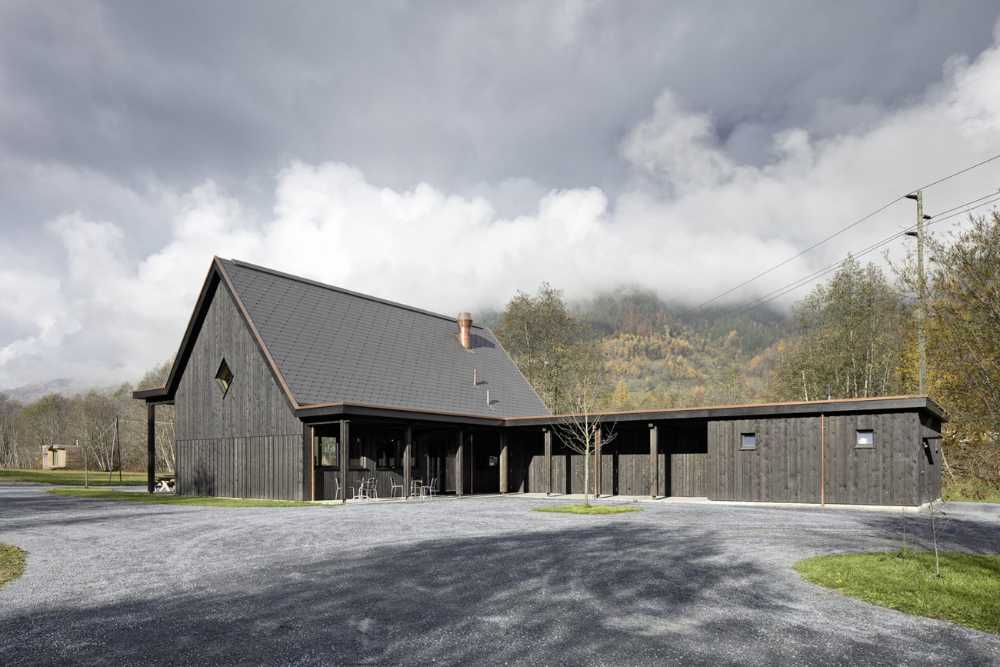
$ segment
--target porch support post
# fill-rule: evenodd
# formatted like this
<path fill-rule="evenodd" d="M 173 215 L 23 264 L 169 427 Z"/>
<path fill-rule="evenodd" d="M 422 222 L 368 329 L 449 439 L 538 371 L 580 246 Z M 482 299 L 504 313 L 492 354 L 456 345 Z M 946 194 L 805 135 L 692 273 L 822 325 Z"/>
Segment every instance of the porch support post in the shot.
<path fill-rule="evenodd" d="M 509 487 L 509 458 L 507 434 L 501 430 L 499 434 L 500 444 L 499 473 L 500 478 L 499 489 L 501 494 L 507 494 Z"/>
<path fill-rule="evenodd" d="M 544 453 L 545 483 L 545 491 L 546 495 L 551 495 L 552 489 L 552 434 L 549 428 L 543 429 Z"/>
<path fill-rule="evenodd" d="M 347 499 L 346 496 L 348 485 L 349 452 L 350 438 L 350 421 L 345 419 L 339 421 L 340 430 L 339 445 L 340 449 L 339 458 L 339 485 L 342 504 L 346 504 Z"/>
<path fill-rule="evenodd" d="M 405 427 L 404 439 L 403 460 L 403 498 L 407 500 L 410 496 L 412 484 L 412 449 L 413 429 L 411 424 Z"/>
<path fill-rule="evenodd" d="M 303 423 L 303 471 L 304 475 L 303 480 L 303 500 L 316 501 L 315 484 L 315 447 L 313 433 L 313 427 L 308 424 Z"/>
<path fill-rule="evenodd" d="M 155 424 L 156 404 L 148 401 L 147 406 L 147 490 L 151 495 L 155 491 L 156 457 L 156 431 Z"/>
<path fill-rule="evenodd" d="M 658 488 L 658 427 L 652 423 L 648 423 L 649 433 L 649 494 L 654 500 L 657 496 Z"/>
<path fill-rule="evenodd" d="M 594 431 L 594 456 L 595 460 L 594 489 L 594 494 L 595 498 L 600 498 L 601 494 L 601 455 L 602 435 L 601 428 L 599 425 Z"/>
<path fill-rule="evenodd" d="M 456 469 L 455 481 L 456 495 L 461 497 L 464 493 L 464 445 L 465 435 L 463 430 L 459 430 L 457 437 L 457 447 L 455 461 L 455 471 Z"/>

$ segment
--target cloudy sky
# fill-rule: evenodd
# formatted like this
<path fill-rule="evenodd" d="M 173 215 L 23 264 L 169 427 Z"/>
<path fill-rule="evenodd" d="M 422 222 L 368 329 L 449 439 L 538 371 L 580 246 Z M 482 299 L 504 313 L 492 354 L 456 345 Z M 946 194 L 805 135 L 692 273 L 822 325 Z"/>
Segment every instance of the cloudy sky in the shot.
<path fill-rule="evenodd" d="M 212 255 L 235 257 L 444 312 L 501 306 L 514 293 L 548 281 L 574 298 L 623 283 L 647 286 L 669 299 L 698 303 L 786 258 L 906 191 L 1000 152 L 1000 11 L 995 2 L 602 2 L 598 1 L 305 3 L 199 2 L 43 3 L 0 1 L 0 388 L 67 376 L 97 382 L 130 380 L 174 352 Z M 743 302 L 816 270 L 912 223 L 913 204 L 903 202 L 726 298 Z M 926 191 L 932 214 L 998 189 L 1000 160 Z"/>

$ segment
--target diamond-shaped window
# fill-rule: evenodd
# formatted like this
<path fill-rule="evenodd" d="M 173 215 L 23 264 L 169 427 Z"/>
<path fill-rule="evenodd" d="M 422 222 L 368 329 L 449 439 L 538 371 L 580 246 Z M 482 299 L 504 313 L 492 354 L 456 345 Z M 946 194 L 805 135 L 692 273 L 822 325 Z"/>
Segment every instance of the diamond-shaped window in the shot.
<path fill-rule="evenodd" d="M 223 398 L 227 394 L 234 378 L 234 375 L 224 358 L 221 362 L 217 372 L 215 378 L 222 392 Z"/>

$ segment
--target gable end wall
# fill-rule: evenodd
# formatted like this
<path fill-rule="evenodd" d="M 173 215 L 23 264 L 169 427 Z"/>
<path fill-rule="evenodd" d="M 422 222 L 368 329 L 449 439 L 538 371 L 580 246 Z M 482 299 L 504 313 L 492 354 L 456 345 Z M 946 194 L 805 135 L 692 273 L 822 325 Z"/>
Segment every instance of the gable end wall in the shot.
<path fill-rule="evenodd" d="M 185 495 L 286 499 L 301 499 L 304 490 L 302 425 L 293 413 L 227 288 L 217 281 L 210 304 L 179 382 L 175 397 L 177 493 Z M 223 357 L 234 374 L 233 382 L 224 397 L 215 377 Z"/>

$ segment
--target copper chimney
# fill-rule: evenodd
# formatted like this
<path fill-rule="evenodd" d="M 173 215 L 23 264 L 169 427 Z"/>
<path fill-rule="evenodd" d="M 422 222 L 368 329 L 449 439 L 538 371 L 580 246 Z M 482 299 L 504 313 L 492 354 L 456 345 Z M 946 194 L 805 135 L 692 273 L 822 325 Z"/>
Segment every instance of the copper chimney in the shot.
<path fill-rule="evenodd" d="M 460 312 L 457 317 L 457 320 L 459 328 L 459 340 L 464 349 L 471 349 L 472 347 L 471 335 L 472 317 L 469 312 Z"/>

